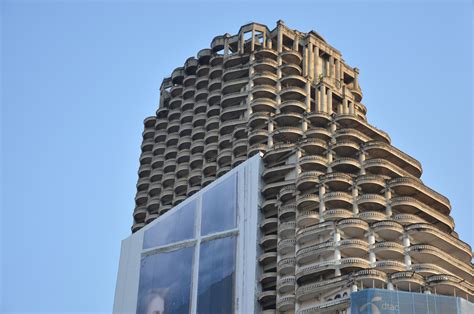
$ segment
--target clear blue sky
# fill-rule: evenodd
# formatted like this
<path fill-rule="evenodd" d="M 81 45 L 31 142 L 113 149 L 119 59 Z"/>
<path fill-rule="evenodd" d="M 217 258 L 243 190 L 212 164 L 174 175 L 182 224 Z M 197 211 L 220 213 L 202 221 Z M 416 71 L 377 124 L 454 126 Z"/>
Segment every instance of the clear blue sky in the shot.
<path fill-rule="evenodd" d="M 1 110 L 1 259 L 1 312 L 111 312 L 121 239 L 129 236 L 137 175 L 143 118 L 153 114 L 158 106 L 160 81 L 189 57 L 208 46 L 214 36 L 225 33 L 236 33 L 241 25 L 251 21 L 264 23 L 273 28 L 278 19 L 283 19 L 289 27 L 303 31 L 316 30 L 332 45 L 340 50 L 348 64 L 361 68 L 360 80 L 369 121 L 390 134 L 394 145 L 421 161 L 424 169 L 423 179 L 426 184 L 450 198 L 459 235 L 473 245 L 472 88 L 472 1 L 380 3 L 376 1 L 327 3 L 284 1 L 275 7 L 271 2 L 245 3 L 192 2 L 173 4 L 131 1 L 115 3 L 104 1 L 2 1 L 1 68 L 2 79 Z"/>

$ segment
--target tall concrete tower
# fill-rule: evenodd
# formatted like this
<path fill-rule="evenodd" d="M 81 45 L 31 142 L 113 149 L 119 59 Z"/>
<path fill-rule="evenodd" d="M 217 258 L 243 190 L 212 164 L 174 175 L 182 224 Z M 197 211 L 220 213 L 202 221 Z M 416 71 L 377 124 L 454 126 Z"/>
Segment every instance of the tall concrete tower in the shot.
<path fill-rule="evenodd" d="M 449 200 L 425 185 L 421 179 L 422 167 L 418 161 L 393 146 L 388 134 L 368 123 L 358 80 L 359 70 L 345 63 L 339 51 L 331 46 L 315 31 L 304 33 L 289 28 L 279 20 L 275 29 L 270 30 L 264 25 L 253 23 L 242 26 L 236 35 L 224 34 L 213 39 L 210 48 L 203 49 L 164 79 L 161 88 L 160 106 L 154 115 L 145 119 L 132 232 L 137 231 L 252 156 L 261 153 L 264 166 L 261 189 L 260 254 L 258 259 L 262 272 L 256 297 L 264 313 L 287 312 L 307 313 L 320 312 L 345 312 L 348 308 L 351 293 L 368 288 L 456 296 L 469 300 L 474 300 L 472 254 L 471 247 L 459 239 L 454 229 Z"/>

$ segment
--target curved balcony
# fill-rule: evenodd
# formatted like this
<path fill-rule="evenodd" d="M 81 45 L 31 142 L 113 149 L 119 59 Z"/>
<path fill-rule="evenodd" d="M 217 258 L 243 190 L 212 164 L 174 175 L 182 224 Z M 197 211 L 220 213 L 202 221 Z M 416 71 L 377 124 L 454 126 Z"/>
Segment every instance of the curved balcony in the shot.
<path fill-rule="evenodd" d="M 255 85 L 251 90 L 252 96 L 253 94 L 254 99 L 276 99 L 276 87 L 271 85 Z"/>
<path fill-rule="evenodd" d="M 180 178 L 187 176 L 189 172 L 189 169 L 187 161 L 185 161 L 178 164 L 178 166 L 176 168 L 176 175 L 179 179 Z M 189 155 L 189 150 L 187 150 L 188 153 L 183 157 L 189 159 L 190 153 Z M 180 162 L 179 159 L 178 162 Z"/>
<path fill-rule="evenodd" d="M 157 213 L 159 208 L 160 204 L 161 201 L 159 196 L 154 196 L 150 198 L 149 197 L 147 204 L 147 211 L 151 213 Z"/>
<path fill-rule="evenodd" d="M 256 143 L 260 143 L 267 140 L 268 136 L 268 130 L 264 129 L 256 129 L 251 131 L 250 131 L 248 135 L 249 144 L 252 145 Z"/>
<path fill-rule="evenodd" d="M 331 209 L 324 211 L 324 212 L 322 216 L 325 221 L 337 221 L 337 220 L 349 218 L 353 217 L 353 213 L 351 210 L 345 209 Z"/>
<path fill-rule="evenodd" d="M 235 55 L 228 55 L 224 58 L 223 62 L 224 68 L 231 68 L 239 66 L 241 67 L 244 66 L 248 66 L 249 59 L 249 55 L 233 54 Z"/>
<path fill-rule="evenodd" d="M 307 211 L 314 210 L 319 208 L 320 198 L 319 200 L 319 195 L 314 193 L 307 193 L 305 194 L 301 194 L 297 195 L 296 200 L 296 205 L 299 211 Z"/>
<path fill-rule="evenodd" d="M 277 53 L 275 50 L 267 48 L 262 48 L 256 51 L 255 52 L 255 56 L 257 59 L 264 58 L 269 58 L 275 60 L 277 59 Z"/>
<path fill-rule="evenodd" d="M 253 112 L 250 116 L 248 122 L 248 126 L 252 129 L 258 129 L 265 128 L 270 119 L 270 114 L 267 112 Z"/>
<path fill-rule="evenodd" d="M 202 113 L 206 113 L 206 112 L 208 108 L 207 99 L 206 99 L 203 101 L 196 102 L 193 109 L 194 109 L 194 113 L 197 114 Z"/>
<path fill-rule="evenodd" d="M 197 185 L 201 183 L 202 174 L 201 169 L 194 169 L 196 170 L 192 170 L 189 174 L 189 184 L 192 186 Z"/>
<path fill-rule="evenodd" d="M 278 261 L 277 265 L 278 273 L 282 276 L 290 275 L 294 275 L 295 271 L 295 266 L 296 262 L 294 257 L 283 257 Z"/>
<path fill-rule="evenodd" d="M 135 202 L 138 206 L 146 204 L 146 203 L 148 199 L 148 195 L 147 191 L 138 191 L 135 197 Z"/>
<path fill-rule="evenodd" d="M 138 172 L 139 178 L 148 177 L 151 171 L 151 165 L 149 164 L 142 164 L 144 165 L 140 165 Z"/>
<path fill-rule="evenodd" d="M 332 173 L 326 174 L 320 178 L 321 182 L 328 186 L 331 191 L 346 191 L 350 189 L 352 185 L 352 178 L 350 175 L 343 173 L 339 173 L 336 172 Z"/>
<path fill-rule="evenodd" d="M 353 276 L 353 277 L 357 282 L 361 282 L 362 286 L 367 287 L 384 287 L 388 280 L 387 274 L 384 272 L 374 269 L 365 269 L 363 270 L 357 271 Z"/>
<path fill-rule="evenodd" d="M 153 158 L 163 157 L 164 156 L 159 156 L 163 154 L 166 148 L 166 147 L 165 143 L 161 142 L 159 143 L 155 143 L 153 147 Z"/>
<path fill-rule="evenodd" d="M 411 266 L 411 270 L 425 277 L 433 275 L 444 274 L 448 273 L 447 272 L 444 268 L 440 267 L 437 265 L 430 263 L 418 263 L 416 264 L 412 264 Z"/>
<path fill-rule="evenodd" d="M 214 116 L 209 118 L 208 119 L 206 122 L 205 127 L 207 131 L 214 130 L 219 128 L 220 120 L 218 116 Z"/>
<path fill-rule="evenodd" d="M 316 188 L 318 183 L 319 183 L 319 176 L 322 175 L 322 172 L 313 171 L 310 171 L 306 172 L 299 173 L 296 181 L 296 188 L 300 191 L 302 192 L 312 188 Z"/>
<path fill-rule="evenodd" d="M 260 59 L 255 59 L 253 66 L 255 71 L 255 72 L 262 73 L 268 72 L 276 74 L 277 72 L 278 63 L 276 61 L 269 58 L 264 58 Z"/>
<path fill-rule="evenodd" d="M 298 101 L 302 102 L 306 100 L 306 93 L 305 89 L 299 87 L 293 86 L 286 86 L 282 88 L 280 92 L 281 101 L 283 102 L 288 101 Z"/>
<path fill-rule="evenodd" d="M 285 276 L 279 279 L 277 283 L 277 291 L 282 294 L 288 293 L 294 291 L 295 287 L 296 279 L 295 281 L 295 276 L 289 275 L 290 276 Z"/>
<path fill-rule="evenodd" d="M 438 248 L 431 245 L 420 244 L 416 244 L 409 247 L 408 251 L 410 256 L 415 260 L 420 263 L 433 263 L 462 278 L 467 278 L 469 281 L 472 280 L 472 267 L 471 263 L 465 263 L 460 261 L 456 258 Z"/>
<path fill-rule="evenodd" d="M 339 267 L 342 270 L 349 272 L 357 270 L 369 268 L 371 266 L 370 265 L 369 261 L 363 258 L 353 257 L 346 257 L 348 258 L 343 258 L 340 260 Z"/>
<path fill-rule="evenodd" d="M 285 294 L 287 295 L 278 296 L 276 300 L 276 307 L 278 311 L 283 312 L 291 310 L 293 310 L 295 305 L 295 296 L 292 294 Z"/>
<path fill-rule="evenodd" d="M 210 80 L 214 79 L 219 78 L 222 76 L 223 70 L 223 66 L 219 64 L 215 64 L 217 65 L 211 65 L 213 66 L 209 69 L 209 73 L 208 75 Z"/>
<path fill-rule="evenodd" d="M 163 190 L 161 196 L 161 203 L 164 204 L 168 204 L 172 201 L 174 194 L 173 187 L 168 187 L 164 189 Z M 160 214 L 162 212 L 163 208 L 163 206 L 160 210 Z"/>
<path fill-rule="evenodd" d="M 162 177 L 163 173 L 163 172 L 162 168 L 153 168 L 150 174 L 150 179 L 152 182 L 156 181 L 160 181 Z"/>
<path fill-rule="evenodd" d="M 168 134 L 166 130 L 157 130 L 155 133 L 154 139 L 155 143 L 164 142 Z"/>
<path fill-rule="evenodd" d="M 216 176 L 211 173 L 210 174 L 205 176 L 202 180 L 201 186 L 204 187 L 208 185 L 213 182 L 216 178 Z"/>
<path fill-rule="evenodd" d="M 143 139 L 151 139 L 151 142 L 154 142 L 154 138 L 155 128 L 153 127 L 149 127 L 151 128 L 145 128 L 142 134 Z"/>
<path fill-rule="evenodd" d="M 265 272 L 260 276 L 259 281 L 262 287 L 262 290 L 266 291 L 269 290 L 274 290 L 276 286 L 276 282 L 277 274 L 276 272 Z"/>
<path fill-rule="evenodd" d="M 219 166 L 225 165 L 229 165 L 231 163 L 232 157 L 232 149 L 230 148 L 226 148 L 221 150 L 220 150 L 217 156 L 217 162 Z"/>
<path fill-rule="evenodd" d="M 467 244 L 460 240 L 454 237 L 443 232 L 434 226 L 430 224 L 424 223 L 417 223 L 406 226 L 407 233 L 418 243 L 422 243 L 433 244 L 440 249 L 452 256 L 454 256 L 461 260 L 465 262 L 469 262 L 472 258 L 472 254 L 471 247 Z"/>
<path fill-rule="evenodd" d="M 177 133 L 179 131 L 181 124 L 179 120 L 174 120 L 176 121 L 171 121 L 168 123 L 167 130 L 168 133 Z"/>
<path fill-rule="evenodd" d="M 281 239 L 287 239 L 294 238 L 295 233 L 295 229 L 296 225 L 294 221 L 288 221 L 284 222 L 281 222 L 278 226 L 278 235 L 280 238 Z"/>
<path fill-rule="evenodd" d="M 378 242 L 373 245 L 373 252 L 375 252 L 377 256 L 378 257 L 384 260 L 402 260 L 404 255 L 404 249 L 403 245 L 397 242 L 388 241 L 384 241 L 382 242 Z"/>
<path fill-rule="evenodd" d="M 340 251 L 343 256 L 360 257 L 364 257 L 368 254 L 369 250 L 369 246 L 366 240 L 354 239 L 347 239 L 339 242 L 339 247 Z"/>
<path fill-rule="evenodd" d="M 313 171 L 326 172 L 327 166 L 327 159 L 316 155 L 308 155 L 301 158 L 300 157 L 299 163 L 302 170 L 303 171 Z"/>
<path fill-rule="evenodd" d="M 146 177 L 142 177 L 144 178 L 139 178 L 136 185 L 137 190 L 147 190 L 149 186 L 150 182 L 150 178 Z"/>
<path fill-rule="evenodd" d="M 172 109 L 174 109 L 180 106 L 180 104 L 179 100 L 180 100 L 182 100 L 181 95 L 182 95 L 183 87 L 182 85 L 173 85 L 170 90 L 170 94 L 172 98 L 170 101 L 170 107 Z M 175 99 L 179 98 L 180 99 L 175 101 L 171 101 L 174 97 Z"/>
<path fill-rule="evenodd" d="M 361 175 L 357 177 L 356 182 L 357 186 L 365 193 L 372 193 L 377 194 L 381 192 L 385 187 L 385 177 L 381 176 L 373 175 L 368 174 L 370 175 Z"/>
<path fill-rule="evenodd" d="M 184 193 L 186 193 L 188 185 L 188 181 L 187 178 L 182 178 L 177 180 L 176 179 L 174 186 L 174 191 L 176 195 L 181 195 Z"/>
<path fill-rule="evenodd" d="M 155 126 L 155 130 L 161 130 L 166 129 L 168 123 L 168 119 L 166 118 L 158 118 L 156 121 Z"/>
<path fill-rule="evenodd" d="M 286 164 L 279 166 L 269 167 L 264 170 L 262 174 L 262 178 L 267 182 L 273 182 L 276 180 L 280 179 L 284 179 L 284 178 L 289 171 L 294 170 L 295 167 L 294 164 Z"/>
<path fill-rule="evenodd" d="M 312 281 L 316 281 L 319 276 L 323 275 L 327 275 L 332 273 L 336 270 L 338 265 L 335 260 L 317 262 L 307 265 L 300 267 L 296 267 L 295 273 L 295 277 L 299 285 Z"/>
<path fill-rule="evenodd" d="M 404 226 L 409 225 L 415 223 L 425 223 L 426 221 L 418 216 L 416 215 L 411 214 L 407 214 L 403 213 L 405 214 L 398 214 L 393 217 L 394 220 Z"/>
<path fill-rule="evenodd" d="M 275 304 L 276 298 L 276 291 L 274 290 L 271 290 L 267 291 L 263 291 L 258 294 L 258 298 L 257 298 L 259 302 L 264 308 L 272 305 Z"/>
<path fill-rule="evenodd" d="M 336 248 L 336 243 L 333 241 L 327 241 L 320 243 L 314 245 L 302 247 L 296 253 L 296 261 L 298 265 L 307 265 L 313 263 L 318 262 L 321 257 L 326 259 L 332 257 Z"/>
<path fill-rule="evenodd" d="M 451 209 L 449 200 L 445 197 L 433 190 L 425 186 L 420 180 L 410 177 L 403 177 L 390 180 L 389 187 L 394 190 L 397 195 L 404 196 L 411 196 L 444 214 L 448 215 Z"/>
<path fill-rule="evenodd" d="M 241 66 L 243 67 L 230 68 L 226 68 L 223 73 L 222 78 L 223 82 L 226 82 L 242 78 L 248 78 L 249 68 L 248 66 Z"/>
<path fill-rule="evenodd" d="M 335 226 L 334 222 L 329 221 L 323 222 L 313 226 L 308 227 L 301 229 L 296 232 L 296 240 L 299 245 L 303 245 L 308 242 L 318 240 L 320 235 L 328 234 L 334 231 Z M 366 228 L 362 233 L 365 232 Z"/>
<path fill-rule="evenodd" d="M 297 216 L 296 218 L 296 222 L 299 228 L 305 228 L 319 223 L 320 221 L 319 211 L 300 211 Z"/>
<path fill-rule="evenodd" d="M 153 147 L 154 143 L 154 140 L 152 139 L 144 139 L 141 145 L 141 150 L 145 152 L 146 151 L 151 151 Z"/>
<path fill-rule="evenodd" d="M 188 186 L 187 193 L 187 195 L 188 197 L 198 192 L 201 188 L 201 186 L 200 185 L 196 185 L 194 186 Z"/>
<path fill-rule="evenodd" d="M 384 159 L 376 158 L 378 159 L 369 159 L 365 160 L 363 164 L 365 169 L 369 172 L 373 174 L 381 175 L 391 177 L 400 177 L 409 176 L 409 174 L 404 170 L 388 161 Z"/>
<path fill-rule="evenodd" d="M 218 130 L 212 130 L 207 132 L 206 132 L 204 137 L 204 141 L 206 145 L 217 144 L 217 143 L 219 136 Z"/>
<path fill-rule="evenodd" d="M 358 130 L 369 138 L 385 142 L 386 143 L 390 143 L 390 138 L 387 133 L 372 126 L 366 122 L 362 120 L 356 116 L 352 115 L 345 114 L 343 115 L 338 115 L 334 120 L 339 123 L 342 127 L 347 128 L 352 128 Z"/>
<path fill-rule="evenodd" d="M 272 133 L 273 135 L 274 140 L 278 142 L 295 142 L 301 139 L 303 135 L 303 131 L 298 127 L 290 127 L 286 126 L 288 127 L 279 127 Z"/>
<path fill-rule="evenodd" d="M 382 261 L 376 261 L 375 264 L 375 269 L 382 271 L 388 274 L 396 272 L 405 271 L 406 267 L 404 263 L 396 260 L 384 260 Z"/>
<path fill-rule="evenodd" d="M 281 143 L 283 144 L 278 144 L 273 146 L 263 157 L 264 162 L 267 163 L 271 163 L 279 161 L 283 158 L 284 158 L 286 154 L 290 153 L 294 148 L 294 144 L 285 144 Z"/>
<path fill-rule="evenodd" d="M 279 107 L 280 108 L 280 112 L 285 113 L 297 113 L 302 114 L 306 112 L 307 110 L 305 102 L 306 101 L 294 100 L 289 99 L 291 100 L 286 100 L 281 103 Z"/>
<path fill-rule="evenodd" d="M 203 167 L 202 166 L 204 159 L 204 154 L 202 153 L 193 153 L 190 158 L 189 165 L 192 170 L 199 170 Z"/>
<path fill-rule="evenodd" d="M 428 277 L 426 280 L 429 286 L 435 289 L 436 293 L 439 294 L 453 296 L 466 296 L 466 299 L 472 298 L 474 295 L 474 290 L 472 284 L 464 282 L 466 280 L 453 276 L 444 274 L 442 275 L 436 275 Z"/>
<path fill-rule="evenodd" d="M 244 88 L 245 88 L 249 81 L 247 76 L 243 78 L 241 78 L 224 82 L 222 86 L 222 95 L 226 95 L 234 93 L 239 93 Z M 212 82 L 208 83 L 211 84 L 211 83 Z M 211 88 L 208 89 L 211 90 Z"/>
<path fill-rule="evenodd" d="M 358 217 L 366 221 L 371 223 L 376 222 L 382 221 L 387 219 L 387 217 L 385 213 L 384 212 L 372 211 L 368 211 L 366 212 L 362 212 L 358 214 Z"/>
<path fill-rule="evenodd" d="M 281 71 L 284 76 L 295 75 L 302 75 L 302 70 L 300 66 L 295 64 L 283 64 L 279 67 Z"/>
<path fill-rule="evenodd" d="M 221 92 L 219 89 L 208 93 L 207 101 L 209 105 L 209 106 L 218 105 L 221 100 Z"/>
<path fill-rule="evenodd" d="M 169 159 L 165 161 L 163 165 L 163 169 L 164 173 L 174 172 L 176 168 L 176 160 L 174 159 Z"/>
<path fill-rule="evenodd" d="M 189 99 L 193 100 L 195 92 L 196 92 L 196 87 L 193 85 L 185 87 L 184 87 L 182 95 L 183 99 L 184 100 Z"/>
<path fill-rule="evenodd" d="M 390 275 L 390 281 L 400 290 L 409 291 L 418 290 L 426 284 L 422 276 L 411 271 L 400 271 Z"/>
<path fill-rule="evenodd" d="M 281 202 L 285 202 L 289 201 L 294 198 L 296 190 L 296 188 L 294 184 L 289 184 L 287 181 L 281 188 L 278 194 L 279 199 Z"/>
<path fill-rule="evenodd" d="M 303 77 L 299 75 L 287 75 L 289 76 L 285 76 L 280 79 L 281 85 L 287 87 L 298 87 L 304 89 L 306 85 L 306 79 Z"/>
<path fill-rule="evenodd" d="M 347 141 L 359 143 L 359 144 L 364 143 L 371 140 L 369 137 L 362 133 L 354 129 L 339 129 L 335 131 L 334 137 L 336 140 L 336 142 L 343 141 Z"/>
<path fill-rule="evenodd" d="M 241 104 L 243 105 L 238 105 L 225 108 L 221 111 L 220 115 L 221 121 L 226 122 L 226 121 L 235 119 L 236 120 L 240 120 L 241 115 L 248 110 L 248 106 L 245 104 Z"/>
<path fill-rule="evenodd" d="M 418 178 L 421 176 L 422 170 L 421 164 L 416 160 L 392 146 L 384 142 L 378 141 L 371 141 L 364 144 L 364 151 L 368 153 L 372 158 L 380 158 L 385 159 L 389 161 L 412 175 Z"/>
<path fill-rule="evenodd" d="M 221 166 L 217 169 L 216 176 L 218 178 L 222 176 L 226 173 L 231 170 L 231 166 L 229 165 L 225 165 L 227 166 Z"/>
<path fill-rule="evenodd" d="M 177 154 L 177 150 L 178 151 L 176 147 L 167 147 L 165 151 L 164 156 L 165 160 L 173 159 L 176 158 Z M 176 137 L 176 139 L 178 138 L 180 137 Z"/>
<path fill-rule="evenodd" d="M 263 269 L 264 272 L 272 271 L 272 270 L 276 269 L 277 252 L 268 252 L 259 256 L 258 260 Z"/>
<path fill-rule="evenodd" d="M 292 239 L 282 239 L 284 240 L 280 240 L 277 245 L 277 252 L 282 255 L 293 254 L 294 254 L 295 250 L 295 248 L 296 240 Z"/>
<path fill-rule="evenodd" d="M 156 182 L 151 182 L 149 187 L 148 190 L 148 195 L 152 197 L 154 196 L 158 196 L 160 194 L 161 190 L 161 182 L 159 181 L 154 181 Z"/>
<path fill-rule="evenodd" d="M 220 123 L 219 133 L 222 135 L 227 135 L 226 140 L 228 135 L 228 143 L 226 143 L 230 146 L 231 145 L 230 141 L 232 140 L 232 134 L 235 129 L 237 127 L 242 125 L 242 121 L 239 119 L 234 119 L 226 121 Z"/>
<path fill-rule="evenodd" d="M 326 205 L 330 208 L 351 208 L 352 206 L 352 197 L 350 194 L 343 192 L 329 192 L 324 195 L 324 201 Z"/>
<path fill-rule="evenodd" d="M 298 65 L 301 63 L 302 59 L 302 57 L 300 53 L 294 50 L 288 50 L 280 53 L 280 55 L 282 59 L 285 63 L 297 64 Z"/>
<path fill-rule="evenodd" d="M 253 76 L 252 75 L 252 80 L 254 85 L 268 85 L 275 86 L 278 80 L 278 79 L 277 75 L 271 72 L 255 72 Z"/>
<path fill-rule="evenodd" d="M 223 96 L 221 102 L 221 107 L 224 108 L 231 106 L 235 106 L 240 104 L 245 101 L 248 95 L 248 92 L 244 90 L 245 91 L 241 91 L 229 94 Z"/>
<path fill-rule="evenodd" d="M 247 152 L 248 140 L 245 138 L 241 139 L 239 139 L 233 142 L 232 144 L 232 148 L 234 156 L 241 156 L 245 155 L 245 157 Z"/>
<path fill-rule="evenodd" d="M 301 124 L 301 121 L 303 118 L 302 114 L 298 113 L 280 113 L 273 116 L 274 121 L 277 123 L 278 127 L 279 128 L 287 126 L 293 126 Z"/>
<path fill-rule="evenodd" d="M 327 149 L 328 147 L 326 141 L 316 138 L 309 138 L 302 140 L 300 143 L 300 147 L 304 150 L 306 154 L 311 155 L 323 155 Z"/>
<path fill-rule="evenodd" d="M 248 151 L 247 155 L 249 158 L 253 156 L 258 153 L 265 153 L 267 149 L 267 145 L 263 143 L 258 143 L 251 145 L 248 147 Z"/>
<path fill-rule="evenodd" d="M 257 99 L 253 99 L 250 104 L 253 111 L 254 112 L 275 112 L 277 107 L 277 104 L 275 100 L 267 98 L 261 98 Z"/>
<path fill-rule="evenodd" d="M 332 146 L 332 150 L 335 151 L 338 156 L 346 157 L 350 157 L 358 155 L 357 154 L 360 150 L 360 145 L 357 143 L 349 141 L 338 141 L 337 143 Z"/>
<path fill-rule="evenodd" d="M 319 127 L 326 128 L 329 122 L 331 122 L 331 117 L 328 113 L 316 111 L 317 112 L 309 112 L 307 116 L 308 121 L 310 122 L 312 127 Z"/>
<path fill-rule="evenodd" d="M 325 128 L 315 127 L 310 127 L 305 133 L 306 137 L 312 139 L 319 139 L 324 141 L 327 142 L 331 140 L 331 132 Z"/>
<path fill-rule="evenodd" d="M 140 164 L 150 164 L 152 160 L 152 156 L 153 156 L 151 151 L 144 151 L 146 152 L 142 152 L 140 156 Z"/>
<path fill-rule="evenodd" d="M 343 231 L 346 236 L 354 238 L 362 238 L 364 234 L 369 228 L 369 226 L 367 222 L 361 219 L 355 218 L 347 218 L 349 219 L 344 219 L 337 222 L 337 225 L 339 229 Z"/>
<path fill-rule="evenodd" d="M 385 220 L 386 221 L 380 221 L 373 224 L 371 228 L 379 237 L 385 240 L 392 241 L 396 241 L 400 239 L 403 234 L 404 230 L 403 226 L 397 222 Z"/>
<path fill-rule="evenodd" d="M 323 292 L 334 289 L 343 287 L 346 283 L 349 278 L 346 274 L 345 276 L 340 276 L 333 278 L 319 281 L 299 286 L 296 291 L 296 297 L 298 301 L 302 302 L 315 299 Z"/>
<path fill-rule="evenodd" d="M 358 196 L 356 203 L 357 202 L 359 209 L 361 209 L 364 211 L 380 211 L 385 209 L 386 203 L 385 197 L 382 196 L 377 194 L 365 194 Z"/>
<path fill-rule="evenodd" d="M 217 164 L 218 163 L 210 161 L 212 162 L 208 162 L 204 163 L 203 168 L 203 174 L 207 177 L 215 176 L 216 171 L 217 167 Z"/>
<path fill-rule="evenodd" d="M 277 215 L 278 211 L 277 206 L 277 200 L 275 199 L 267 199 L 262 204 L 261 203 L 260 210 L 265 217 L 271 217 Z"/>
<path fill-rule="evenodd" d="M 358 160 L 353 158 L 347 157 L 337 157 L 330 165 L 330 166 L 334 171 L 348 173 L 357 174 L 360 170 L 360 164 Z"/>
<path fill-rule="evenodd" d="M 159 216 L 157 213 L 147 213 L 147 215 L 145 219 L 145 224 L 149 224 L 150 223 L 154 220 Z"/>
<path fill-rule="evenodd" d="M 425 205 L 414 198 L 410 197 L 393 197 L 391 200 L 392 208 L 400 213 L 404 213 L 415 214 L 427 220 L 433 221 L 441 228 L 445 231 L 452 231 L 454 228 L 454 222 L 450 216 L 446 216 L 431 208 Z M 415 224 L 415 221 L 411 222 Z"/>
<path fill-rule="evenodd" d="M 278 208 L 278 213 L 279 219 L 284 220 L 292 219 L 295 217 L 296 213 L 296 206 L 293 204 L 286 204 L 288 205 L 283 205 Z"/>
<path fill-rule="evenodd" d="M 136 207 L 133 213 L 134 220 L 138 223 L 139 222 L 143 222 L 146 216 L 147 212 L 147 211 L 146 207 L 142 206 L 138 207 Z"/>
<path fill-rule="evenodd" d="M 180 137 L 190 136 L 192 132 L 193 127 L 191 122 L 189 122 L 180 125 L 179 133 L 178 133 Z"/>
<path fill-rule="evenodd" d="M 267 252 L 276 249 L 277 242 L 278 240 L 278 236 L 275 234 L 268 234 L 270 235 L 263 236 L 260 240 L 260 245 L 265 252 Z"/>
<path fill-rule="evenodd" d="M 238 157 L 234 156 L 232 159 L 231 168 L 237 167 L 239 165 L 247 160 L 247 156 L 245 155 L 241 156 L 236 156 Z"/>

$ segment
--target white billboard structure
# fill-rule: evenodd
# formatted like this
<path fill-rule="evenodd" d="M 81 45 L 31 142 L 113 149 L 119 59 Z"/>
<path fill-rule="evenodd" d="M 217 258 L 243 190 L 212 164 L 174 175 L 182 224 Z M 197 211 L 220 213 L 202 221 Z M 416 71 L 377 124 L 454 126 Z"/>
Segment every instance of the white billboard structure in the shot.
<path fill-rule="evenodd" d="M 259 229 L 260 213 L 259 209 L 260 199 L 262 162 L 260 156 L 256 155 L 229 172 L 156 219 L 151 223 L 122 241 L 120 261 L 113 309 L 114 313 L 222 313 L 255 313 L 261 310 L 256 298 L 259 289 L 258 279 L 261 273 L 257 258 L 262 253 L 258 243 L 261 235 Z"/>

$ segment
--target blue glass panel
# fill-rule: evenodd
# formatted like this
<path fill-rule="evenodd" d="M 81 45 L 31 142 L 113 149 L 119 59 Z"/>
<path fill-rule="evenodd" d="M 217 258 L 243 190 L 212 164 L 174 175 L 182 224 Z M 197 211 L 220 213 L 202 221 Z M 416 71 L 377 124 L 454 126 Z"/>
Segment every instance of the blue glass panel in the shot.
<path fill-rule="evenodd" d="M 236 237 L 225 237 L 227 238 L 218 239 L 201 243 L 198 286 L 197 313 L 213 313 L 217 314 L 224 313 L 233 313 L 233 308 L 236 247 Z"/>
<path fill-rule="evenodd" d="M 143 257 L 141 262 L 137 308 L 137 314 L 142 314 L 157 313 L 161 314 L 176 313 L 189 313 L 191 296 L 192 267 L 194 247 L 189 247 L 170 252 L 156 254 Z"/>
<path fill-rule="evenodd" d="M 216 232 L 223 231 L 235 228 L 236 224 L 237 191 L 236 175 L 233 175 L 204 193 L 202 203 L 202 213 L 201 234 L 205 235 Z"/>
<path fill-rule="evenodd" d="M 159 220 L 152 227 L 145 231 L 143 245 L 143 249 L 151 248 L 194 238 L 195 213 L 196 205 L 196 201 L 194 200 L 179 208 L 172 209 L 172 212 L 166 217 L 158 218 Z"/>

